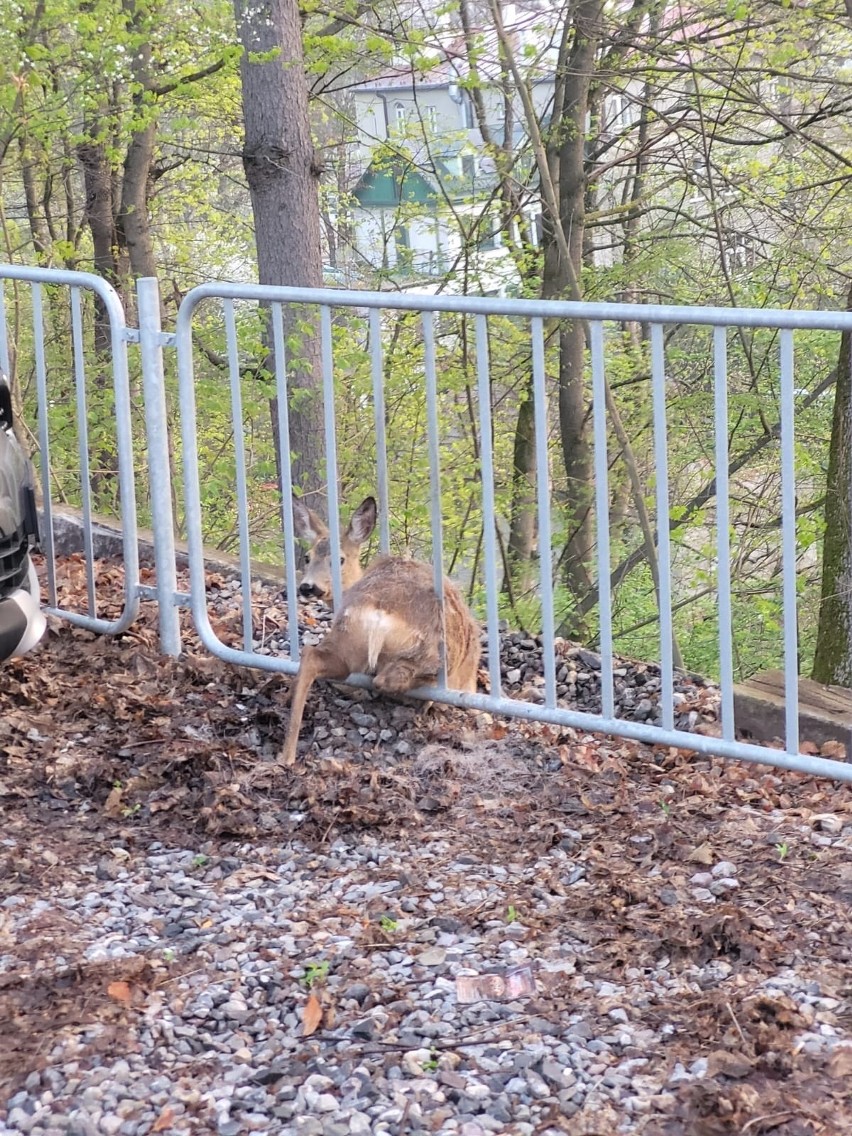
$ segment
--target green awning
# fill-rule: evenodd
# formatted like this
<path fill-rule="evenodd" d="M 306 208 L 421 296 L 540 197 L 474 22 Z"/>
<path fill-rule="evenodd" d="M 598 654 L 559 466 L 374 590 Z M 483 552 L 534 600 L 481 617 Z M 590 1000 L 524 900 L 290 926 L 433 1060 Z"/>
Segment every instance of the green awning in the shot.
<path fill-rule="evenodd" d="M 403 205 L 417 205 L 434 207 L 437 197 L 437 192 L 427 179 L 410 164 L 401 160 L 388 162 L 384 161 L 371 163 L 359 180 L 353 192 L 353 196 L 361 206 L 371 208 L 391 208 Z"/>

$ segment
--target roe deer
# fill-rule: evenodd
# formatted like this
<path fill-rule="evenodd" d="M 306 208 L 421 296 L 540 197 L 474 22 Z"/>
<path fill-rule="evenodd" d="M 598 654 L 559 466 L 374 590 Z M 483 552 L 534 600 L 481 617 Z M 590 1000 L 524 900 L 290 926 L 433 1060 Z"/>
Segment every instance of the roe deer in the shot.
<path fill-rule="evenodd" d="M 318 645 L 304 647 L 292 691 L 290 718 L 286 739 L 279 760 L 286 765 L 295 764 L 299 731 L 309 690 L 317 678 L 341 680 L 354 673 L 373 675 L 376 690 L 399 695 L 419 686 L 435 684 L 440 664 L 441 616 L 432 567 L 420 561 L 382 555 L 363 572 L 358 557 L 359 548 L 372 532 L 376 521 L 376 501 L 368 496 L 354 513 L 340 541 L 343 597 L 329 632 Z M 480 631 L 455 584 L 444 578 L 444 637 L 447 687 L 466 692 L 475 692 L 480 653 Z M 330 553 L 327 526 L 297 498 L 293 498 L 295 533 L 312 542 L 309 562 L 299 589 L 301 594 L 328 599 L 332 591 Z"/>

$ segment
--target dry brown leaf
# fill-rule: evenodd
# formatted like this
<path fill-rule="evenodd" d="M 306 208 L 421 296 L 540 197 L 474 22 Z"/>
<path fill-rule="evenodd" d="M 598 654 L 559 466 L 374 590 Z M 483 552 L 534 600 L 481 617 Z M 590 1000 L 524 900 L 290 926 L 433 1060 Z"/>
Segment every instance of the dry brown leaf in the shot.
<path fill-rule="evenodd" d="M 185 799 L 189 795 L 189 790 L 187 786 L 181 786 L 164 793 L 159 796 L 152 796 L 148 803 L 149 810 L 151 814 L 170 809 Z"/>
<path fill-rule="evenodd" d="M 688 856 L 689 861 L 708 866 L 714 863 L 715 857 L 709 844 L 704 842 L 690 852 Z"/>
<path fill-rule="evenodd" d="M 713 1077 L 721 1074 L 730 1078 L 739 1079 L 749 1076 L 753 1069 L 753 1062 L 745 1055 L 724 1050 L 715 1050 L 709 1055 L 707 1073 L 708 1077 Z"/>
<path fill-rule="evenodd" d="M 303 1009 L 302 1017 L 303 1021 L 303 1036 L 308 1036 L 314 1033 L 322 1021 L 323 1015 L 322 1007 L 318 999 L 315 994 L 311 993 Z"/>
<path fill-rule="evenodd" d="M 152 1126 L 151 1132 L 160 1132 L 173 1127 L 174 1115 L 173 1109 L 166 1105 L 163 1109 Z"/>
<path fill-rule="evenodd" d="M 852 1046 L 846 1045 L 841 1045 L 835 1049 L 829 1062 L 827 1068 L 829 1073 L 832 1077 L 843 1078 L 847 1078 L 852 1077 Z"/>
<path fill-rule="evenodd" d="M 132 990 L 128 983 L 122 980 L 110 982 L 107 988 L 107 993 L 115 1000 L 121 1002 L 126 1005 L 130 1005 L 132 998 Z"/>
<path fill-rule="evenodd" d="M 123 791 L 121 786 L 115 786 L 109 793 L 105 802 L 103 811 L 106 815 L 115 817 L 121 815 L 122 805 L 122 795 Z"/>

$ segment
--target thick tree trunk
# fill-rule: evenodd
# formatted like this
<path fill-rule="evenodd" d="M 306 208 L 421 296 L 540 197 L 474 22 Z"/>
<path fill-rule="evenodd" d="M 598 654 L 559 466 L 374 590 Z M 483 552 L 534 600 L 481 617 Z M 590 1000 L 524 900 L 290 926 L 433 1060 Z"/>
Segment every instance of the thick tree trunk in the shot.
<path fill-rule="evenodd" d="M 157 266 L 149 218 L 149 188 L 153 164 L 157 127 L 154 121 L 132 135 L 124 162 L 120 206 L 117 219 L 120 239 L 127 250 L 131 273 L 134 278 L 157 275 Z"/>
<path fill-rule="evenodd" d="M 94 267 L 96 272 L 119 290 L 121 284 L 118 257 L 118 238 L 115 220 L 115 185 L 107 147 L 101 139 L 98 122 L 93 119 L 87 125 L 88 140 L 77 147 L 77 155 L 83 171 L 86 196 L 85 215 L 92 237 Z M 94 341 L 96 365 L 91 373 L 91 412 L 102 419 L 111 419 L 114 413 L 112 402 L 111 331 L 106 309 L 97 295 L 94 301 Z M 97 508 L 108 512 L 117 505 L 117 458 L 112 450 L 102 446 L 93 456 L 91 486 Z"/>
<path fill-rule="evenodd" d="M 817 644 L 812 676 L 815 681 L 852 688 L 852 335 L 847 333 L 842 336 L 838 367 L 826 494 L 821 601 Z M 847 302 L 847 309 L 852 311 L 852 287 Z"/>
<path fill-rule="evenodd" d="M 573 39 L 560 80 L 561 92 L 561 117 L 549 149 L 550 166 L 557 169 L 559 218 L 565 241 L 548 243 L 542 294 L 579 299 L 585 236 L 586 164 L 585 160 L 586 130 L 590 86 L 601 29 L 601 0 L 585 0 L 577 5 L 573 23 Z M 585 330 L 582 321 L 562 322 L 558 333 L 559 353 L 558 406 L 560 438 L 566 481 L 569 534 L 563 554 L 564 581 L 570 593 L 580 600 L 591 587 L 590 566 L 593 548 L 593 471 L 589 432 L 589 401 L 584 370 Z M 565 635 L 582 635 L 584 629 L 569 615 L 559 630 Z M 570 263 L 565 264 L 563 250 L 567 244 Z"/>
<path fill-rule="evenodd" d="M 320 172 L 311 138 L 308 113 L 308 87 L 304 67 L 299 10 L 296 0 L 234 0 L 236 21 L 244 52 L 241 64 L 245 134 L 243 161 L 253 208 L 260 283 L 320 288 L 322 282 L 322 267 L 318 186 Z M 284 312 L 288 349 L 287 361 L 293 482 L 303 492 L 318 491 L 324 483 L 321 377 L 319 347 L 315 315 L 288 306 Z M 273 405 L 273 424 L 278 420 Z"/>
<path fill-rule="evenodd" d="M 98 140 L 98 128 L 95 122 L 91 122 L 87 130 L 88 140 L 77 147 L 77 154 L 83 173 L 85 192 L 85 217 L 91 233 L 93 248 L 93 265 L 96 272 L 116 288 L 120 282 L 116 256 L 118 241 L 115 223 L 113 196 L 113 178 L 105 143 Z M 109 327 L 101 301 L 95 299 L 95 349 L 99 356 L 104 356 L 108 353 L 110 345 Z"/>
<path fill-rule="evenodd" d="M 122 167 L 116 221 L 118 240 L 126 259 L 126 266 L 131 279 L 127 288 L 127 302 L 132 310 L 135 306 L 135 289 L 131 282 L 141 277 L 156 277 L 158 272 L 149 214 L 149 199 L 158 127 L 155 106 L 149 99 L 153 84 L 152 47 L 147 37 L 151 32 L 152 11 L 135 0 L 124 0 L 123 5 L 130 33 L 138 43 L 131 62 L 136 87 L 133 99 L 133 127 Z"/>

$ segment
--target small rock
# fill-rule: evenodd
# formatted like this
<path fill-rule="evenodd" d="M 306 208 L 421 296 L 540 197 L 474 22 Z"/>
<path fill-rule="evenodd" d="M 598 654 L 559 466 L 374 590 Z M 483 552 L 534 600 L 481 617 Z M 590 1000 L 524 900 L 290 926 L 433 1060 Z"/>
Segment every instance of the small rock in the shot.
<path fill-rule="evenodd" d="M 727 861 L 723 861 L 716 864 L 712 869 L 712 876 L 716 878 L 724 877 L 725 878 L 735 878 L 737 874 L 737 867 L 732 863 Z"/>
<path fill-rule="evenodd" d="M 432 1056 L 430 1050 L 425 1048 L 406 1051 L 402 1056 L 401 1062 L 403 1069 L 413 1077 L 418 1077 L 424 1074 L 426 1064 L 430 1061 Z"/>
<path fill-rule="evenodd" d="M 416 962 L 423 966 L 432 967 L 441 965 L 445 962 L 447 953 L 445 949 L 440 947 L 432 947 L 424 951 L 416 957 Z"/>
<path fill-rule="evenodd" d="M 690 882 L 697 887 L 706 888 L 710 887 L 714 880 L 714 874 L 707 872 L 698 872 L 691 877 Z"/>
<path fill-rule="evenodd" d="M 344 991 L 343 996 L 346 999 L 350 999 L 356 1001 L 360 1006 L 370 993 L 370 987 L 364 983 L 353 983 Z"/>
<path fill-rule="evenodd" d="M 331 1093 L 320 1093 L 317 1098 L 314 1106 L 316 1111 L 326 1113 L 336 1111 L 339 1106 L 338 1100 Z"/>
<path fill-rule="evenodd" d="M 828 813 L 812 815 L 810 822 L 812 827 L 817 830 L 828 834 L 835 835 L 841 832 L 843 825 L 841 818 L 835 814 Z"/>
<path fill-rule="evenodd" d="M 712 892 L 708 889 L 703 887 L 697 887 L 692 890 L 693 897 L 699 902 L 714 903 L 716 902 L 716 898 Z"/>

